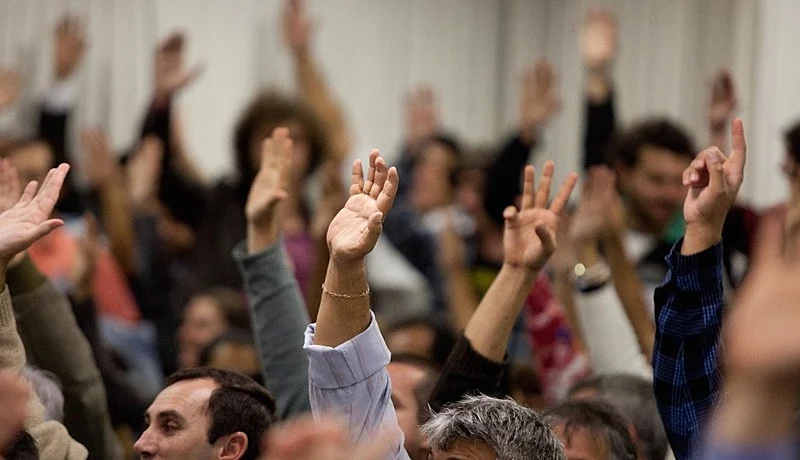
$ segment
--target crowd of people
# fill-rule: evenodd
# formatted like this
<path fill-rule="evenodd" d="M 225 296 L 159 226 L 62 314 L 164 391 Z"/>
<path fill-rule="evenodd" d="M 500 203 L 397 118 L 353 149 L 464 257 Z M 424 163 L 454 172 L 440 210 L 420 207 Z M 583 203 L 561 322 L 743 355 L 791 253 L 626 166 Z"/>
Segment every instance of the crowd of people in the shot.
<path fill-rule="evenodd" d="M 67 16 L 54 31 L 54 82 L 39 105 L 35 136 L 0 135 L 0 447 L 0 459 L 115 459 L 137 458 L 305 460 L 386 459 L 558 460 L 795 459 L 799 454 L 797 415 L 800 408 L 800 309 L 795 296 L 800 262 L 800 123 L 786 130 L 783 171 L 792 191 L 784 204 L 756 211 L 738 202 L 747 153 L 744 124 L 736 112 L 735 78 L 720 70 L 709 87 L 707 130 L 691 133 L 675 119 L 647 117 L 622 128 L 616 120 L 613 71 L 618 46 L 617 23 L 610 10 L 590 10 L 580 30 L 585 112 L 583 170 L 554 185 L 555 163 L 537 161 L 536 146 L 560 104 L 556 70 L 544 60 L 522 77 L 518 125 L 508 139 L 491 149 L 466 146 L 442 126 L 434 88 L 420 86 L 409 91 L 405 104 L 405 140 L 393 167 L 377 149 L 353 163 L 348 185 L 340 173 L 352 151 L 345 107 L 334 96 L 312 51 L 314 24 L 301 0 L 286 0 L 280 28 L 294 66 L 298 95 L 265 88 L 244 107 L 232 134 L 235 173 L 212 184 L 202 175 L 184 141 L 176 97 L 203 72 L 184 65 L 187 37 L 175 33 L 159 44 L 153 56 L 154 91 L 133 147 L 114 153 L 101 129 L 82 127 L 80 152 L 70 148 L 78 69 L 87 43 L 80 21 Z M 22 83 L 14 69 L 0 71 L 0 111 L 15 106 Z M 70 171 L 70 159 L 80 156 L 80 171 Z M 705 138 L 706 149 L 700 151 L 692 138 Z"/>

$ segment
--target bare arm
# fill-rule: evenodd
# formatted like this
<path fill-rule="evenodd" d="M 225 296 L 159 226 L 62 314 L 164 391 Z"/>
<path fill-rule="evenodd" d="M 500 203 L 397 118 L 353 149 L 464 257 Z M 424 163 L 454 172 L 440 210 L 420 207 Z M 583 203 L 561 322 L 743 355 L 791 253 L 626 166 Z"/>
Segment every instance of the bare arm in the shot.
<path fill-rule="evenodd" d="M 283 25 L 285 40 L 292 53 L 298 85 L 303 96 L 326 127 L 329 138 L 329 157 L 338 161 L 342 161 L 349 155 L 351 147 L 350 132 L 346 122 L 342 108 L 334 98 L 309 48 L 312 32 L 311 19 L 307 16 L 303 0 L 288 0 L 284 12 Z"/>
<path fill-rule="evenodd" d="M 545 166 L 538 190 L 534 192 L 534 170 L 532 166 L 525 167 L 522 205 L 520 211 L 511 206 L 505 210 L 504 261 L 502 268 L 467 325 L 464 334 L 476 351 L 486 358 L 498 362 L 503 361 L 514 323 L 524 305 L 526 298 L 537 275 L 555 249 L 555 233 L 558 228 L 559 220 L 577 180 L 577 175 L 571 173 L 548 209 L 547 206 L 555 164 L 548 162 Z"/>

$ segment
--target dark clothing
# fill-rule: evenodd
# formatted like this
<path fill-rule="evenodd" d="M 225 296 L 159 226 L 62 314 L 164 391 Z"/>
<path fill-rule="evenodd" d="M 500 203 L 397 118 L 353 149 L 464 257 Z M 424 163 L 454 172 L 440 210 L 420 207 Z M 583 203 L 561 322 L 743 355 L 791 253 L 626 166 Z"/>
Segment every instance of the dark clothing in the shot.
<path fill-rule="evenodd" d="M 508 392 L 503 380 L 506 373 L 506 365 L 487 359 L 473 349 L 468 339 L 462 335 L 457 342 L 441 372 L 439 379 L 429 399 L 429 405 L 434 412 L 440 411 L 445 405 L 459 401 L 466 396 L 480 393 L 492 396 L 504 395 Z"/>
<path fill-rule="evenodd" d="M 724 309 L 723 300 L 723 247 L 722 243 L 694 255 L 685 256 L 680 254 L 682 239 L 673 248 L 666 260 L 669 270 L 664 284 L 655 291 L 656 332 L 653 356 L 654 378 L 654 390 L 659 409 L 673 452 L 678 460 L 692 458 L 711 412 L 719 396 L 721 388 L 721 374 L 719 369 L 720 335 Z"/>
<path fill-rule="evenodd" d="M 67 132 L 72 111 L 52 111 L 43 104 L 40 109 L 39 115 L 38 138 L 48 144 L 53 154 L 53 166 L 70 161 L 67 152 Z M 87 208 L 86 196 L 77 188 L 73 174 L 69 174 L 65 180 L 59 201 L 55 207 L 58 212 L 70 214 L 82 214 Z"/>
<path fill-rule="evenodd" d="M 614 99 L 610 96 L 608 100 L 600 104 L 594 104 L 588 101 L 586 103 L 586 126 L 584 134 L 584 152 L 583 165 L 585 170 L 597 165 L 609 164 L 608 157 L 608 151 L 612 137 L 616 129 L 616 121 L 614 103 Z"/>
<path fill-rule="evenodd" d="M 531 151 L 536 144 L 530 145 L 525 142 L 517 135 L 507 140 L 500 153 L 488 168 L 485 194 L 484 199 L 484 209 L 492 220 L 499 225 L 504 224 L 503 213 L 505 208 L 513 204 L 522 191 L 521 183 L 523 170 L 529 159 Z"/>

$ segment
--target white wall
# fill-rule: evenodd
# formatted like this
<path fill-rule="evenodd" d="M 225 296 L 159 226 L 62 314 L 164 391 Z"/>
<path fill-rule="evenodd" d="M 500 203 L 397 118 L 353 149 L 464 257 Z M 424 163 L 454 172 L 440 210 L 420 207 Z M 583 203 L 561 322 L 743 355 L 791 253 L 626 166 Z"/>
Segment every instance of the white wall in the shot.
<path fill-rule="evenodd" d="M 563 109 L 547 131 L 538 159 L 558 159 L 560 177 L 579 164 L 583 110 L 580 90 L 582 78 L 576 31 L 588 0 L 315 0 L 310 8 L 319 25 L 315 50 L 352 124 L 359 154 L 376 145 L 391 155 L 398 148 L 402 126 L 401 104 L 404 91 L 417 82 L 429 82 L 439 91 L 445 124 L 471 143 L 497 142 L 514 125 L 520 71 L 540 57 L 551 59 L 561 75 Z M 157 39 L 178 28 L 186 31 L 190 39 L 188 63 L 205 62 L 206 73 L 181 99 L 190 147 L 207 173 L 218 176 L 229 168 L 231 126 L 238 111 L 258 87 L 268 84 L 292 89 L 291 65 L 280 41 L 278 18 L 281 2 L 275 0 L 0 0 L 0 64 L 17 66 L 26 76 L 26 101 L 30 103 L 49 81 L 51 28 L 65 9 L 87 17 L 91 46 L 81 73 L 82 90 L 79 123 L 106 126 L 118 148 L 129 145 L 149 94 L 151 53 Z M 664 114 L 681 120 L 694 134 L 699 146 L 706 141 L 703 118 L 708 79 L 718 67 L 731 67 L 739 82 L 740 112 L 745 119 L 752 155 L 743 194 L 761 205 L 782 196 L 783 189 L 774 176 L 781 151 L 779 132 L 797 113 L 800 91 L 793 86 L 800 68 L 800 54 L 792 52 L 800 38 L 794 20 L 800 13 L 800 4 L 792 0 L 619 0 L 605 2 L 617 11 L 620 24 L 621 51 L 616 67 L 620 117 L 624 123 L 649 114 Z"/>

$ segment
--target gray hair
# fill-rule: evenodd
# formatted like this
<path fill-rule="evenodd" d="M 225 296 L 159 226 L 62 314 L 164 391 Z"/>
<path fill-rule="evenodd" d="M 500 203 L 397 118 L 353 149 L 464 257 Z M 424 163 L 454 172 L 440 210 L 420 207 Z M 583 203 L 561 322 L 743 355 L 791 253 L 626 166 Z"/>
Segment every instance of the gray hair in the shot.
<path fill-rule="evenodd" d="M 632 423 L 636 431 L 636 440 L 640 457 L 644 460 L 662 460 L 666 457 L 669 446 L 668 439 L 658 409 L 651 382 L 641 377 L 624 374 L 610 374 L 596 377 L 580 382 L 571 390 L 571 394 L 586 389 L 592 389 L 597 391 L 597 398 L 607 402 Z"/>
<path fill-rule="evenodd" d="M 445 406 L 441 412 L 432 415 L 431 419 L 421 427 L 421 432 L 429 441 L 432 448 L 443 451 L 448 451 L 456 441 L 480 441 L 492 448 L 500 460 L 527 460 L 532 458 L 544 460 L 561 460 L 565 458 L 562 446 L 549 426 L 539 414 L 532 410 L 522 406 L 510 399 L 498 399 L 483 395 L 469 396 L 458 402 Z"/>
<path fill-rule="evenodd" d="M 610 460 L 637 460 L 637 449 L 629 432 L 627 420 L 610 405 L 600 401 L 571 401 L 562 404 L 548 411 L 545 417 L 552 427 L 561 427 L 563 434 L 563 441 L 565 445 L 569 445 L 571 436 L 577 431 L 585 430 L 592 438 L 602 442 L 607 446 Z"/>
<path fill-rule="evenodd" d="M 21 376 L 30 382 L 34 392 L 41 402 L 45 410 L 45 417 L 47 421 L 54 421 L 63 422 L 64 414 L 64 397 L 60 381 L 56 375 L 50 372 L 28 365 L 21 370 Z"/>

